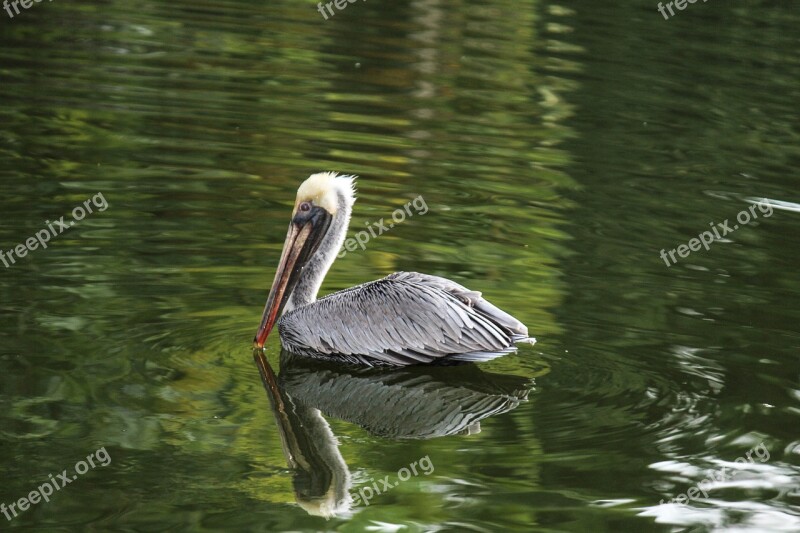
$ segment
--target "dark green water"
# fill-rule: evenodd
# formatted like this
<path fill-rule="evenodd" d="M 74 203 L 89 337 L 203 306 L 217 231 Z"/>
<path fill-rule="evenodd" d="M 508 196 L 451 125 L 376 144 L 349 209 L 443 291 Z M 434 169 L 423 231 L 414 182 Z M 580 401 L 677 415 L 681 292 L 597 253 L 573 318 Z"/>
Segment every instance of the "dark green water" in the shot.
<path fill-rule="evenodd" d="M 43 531 L 417 531 L 800 531 L 800 189 L 798 9 L 792 2 L 697 2 L 665 21 L 652 2 L 550 4 L 532 0 L 357 2 L 325 21 L 312 1 L 59 1 L 34 3 L 12 19 L 0 10 L 0 249 L 7 252 L 100 192 L 107 205 L 9 266 L 0 265 L 0 502 L 8 506 L 102 447 L 110 458 L 56 493 L 0 526 Z M 480 367 L 376 374 L 287 364 L 274 337 L 266 355 L 278 375 L 274 400 L 287 402 L 287 417 L 276 420 L 249 347 L 280 252 L 296 188 L 305 177 L 322 169 L 360 175 L 352 234 L 421 194 L 428 208 L 336 262 L 322 288 L 324 294 L 405 269 L 446 276 L 477 290 L 527 323 L 539 344 Z M 668 267 L 659 255 L 748 210 L 749 198 L 769 199 L 770 217 L 756 207 L 757 218 Z M 415 463 L 432 468 L 332 518 L 319 517 L 330 495 L 353 494 Z M 297 432 L 290 444 L 303 451 L 291 469 L 281 449 L 285 427 Z M 699 485 L 704 493 L 684 505 L 665 503 Z M 476 422 L 469 414 L 488 404 L 496 412 Z"/>

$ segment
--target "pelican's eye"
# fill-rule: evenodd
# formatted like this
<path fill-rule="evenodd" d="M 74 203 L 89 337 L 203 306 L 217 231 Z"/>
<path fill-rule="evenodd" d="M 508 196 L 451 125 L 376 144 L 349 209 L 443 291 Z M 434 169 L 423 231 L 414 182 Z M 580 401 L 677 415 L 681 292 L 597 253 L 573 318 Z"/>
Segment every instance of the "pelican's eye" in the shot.
<path fill-rule="evenodd" d="M 307 202 L 302 202 L 298 207 L 298 208 L 300 212 L 308 212 L 312 209 L 312 205 L 311 203 L 306 201 Z"/>

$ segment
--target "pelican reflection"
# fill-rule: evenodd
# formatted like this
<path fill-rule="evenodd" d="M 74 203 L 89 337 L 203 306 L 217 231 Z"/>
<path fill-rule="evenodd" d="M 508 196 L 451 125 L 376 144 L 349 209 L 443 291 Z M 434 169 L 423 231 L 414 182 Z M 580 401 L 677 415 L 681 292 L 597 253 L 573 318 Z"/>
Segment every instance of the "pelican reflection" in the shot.
<path fill-rule="evenodd" d="M 397 369 L 349 367 L 297 356 L 283 351 L 280 358 L 280 374 L 276 376 L 261 350 L 254 350 L 254 358 L 259 369 L 276 420 L 284 454 L 293 475 L 293 483 L 296 500 L 309 514 L 330 517 L 348 512 L 352 505 L 350 472 L 339 450 L 337 440 L 323 414 L 358 425 L 372 435 L 392 439 L 428 439 L 452 435 L 468 435 L 480 432 L 480 423 L 483 419 L 510 411 L 526 400 L 533 383 L 530 379 L 517 376 L 487 373 L 472 365 L 444 367 L 414 366 Z"/>

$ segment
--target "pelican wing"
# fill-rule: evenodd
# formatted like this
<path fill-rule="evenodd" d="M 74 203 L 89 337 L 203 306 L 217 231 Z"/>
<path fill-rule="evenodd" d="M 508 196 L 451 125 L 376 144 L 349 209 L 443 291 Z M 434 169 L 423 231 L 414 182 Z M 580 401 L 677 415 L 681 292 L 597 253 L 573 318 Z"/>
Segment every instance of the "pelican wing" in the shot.
<path fill-rule="evenodd" d="M 335 293 L 285 314 L 279 322 L 280 339 L 288 350 L 299 354 L 360 364 L 381 365 L 404 365 L 434 362 L 440 360 L 485 361 L 516 350 L 514 342 L 532 342 L 523 324 L 482 298 L 480 294 L 444 278 L 411 272 L 397 272 L 385 278 Z"/>

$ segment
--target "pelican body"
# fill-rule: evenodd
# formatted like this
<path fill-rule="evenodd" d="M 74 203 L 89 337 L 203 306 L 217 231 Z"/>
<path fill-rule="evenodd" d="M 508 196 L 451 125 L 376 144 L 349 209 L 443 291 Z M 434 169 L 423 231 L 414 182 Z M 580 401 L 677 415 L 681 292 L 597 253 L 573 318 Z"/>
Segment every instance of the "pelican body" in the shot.
<path fill-rule="evenodd" d="M 321 284 L 341 248 L 347 232 L 355 196 L 353 176 L 340 176 L 332 172 L 313 174 L 299 188 L 282 254 L 254 342 L 256 348 L 262 349 L 276 322 L 283 346 L 290 352 L 303 356 L 369 366 L 397 366 L 450 362 L 476 362 L 489 360 L 516 350 L 516 342 L 534 343 L 525 325 L 484 299 L 481 295 L 445 278 L 412 272 L 397 272 L 386 277 L 316 299 Z"/>

